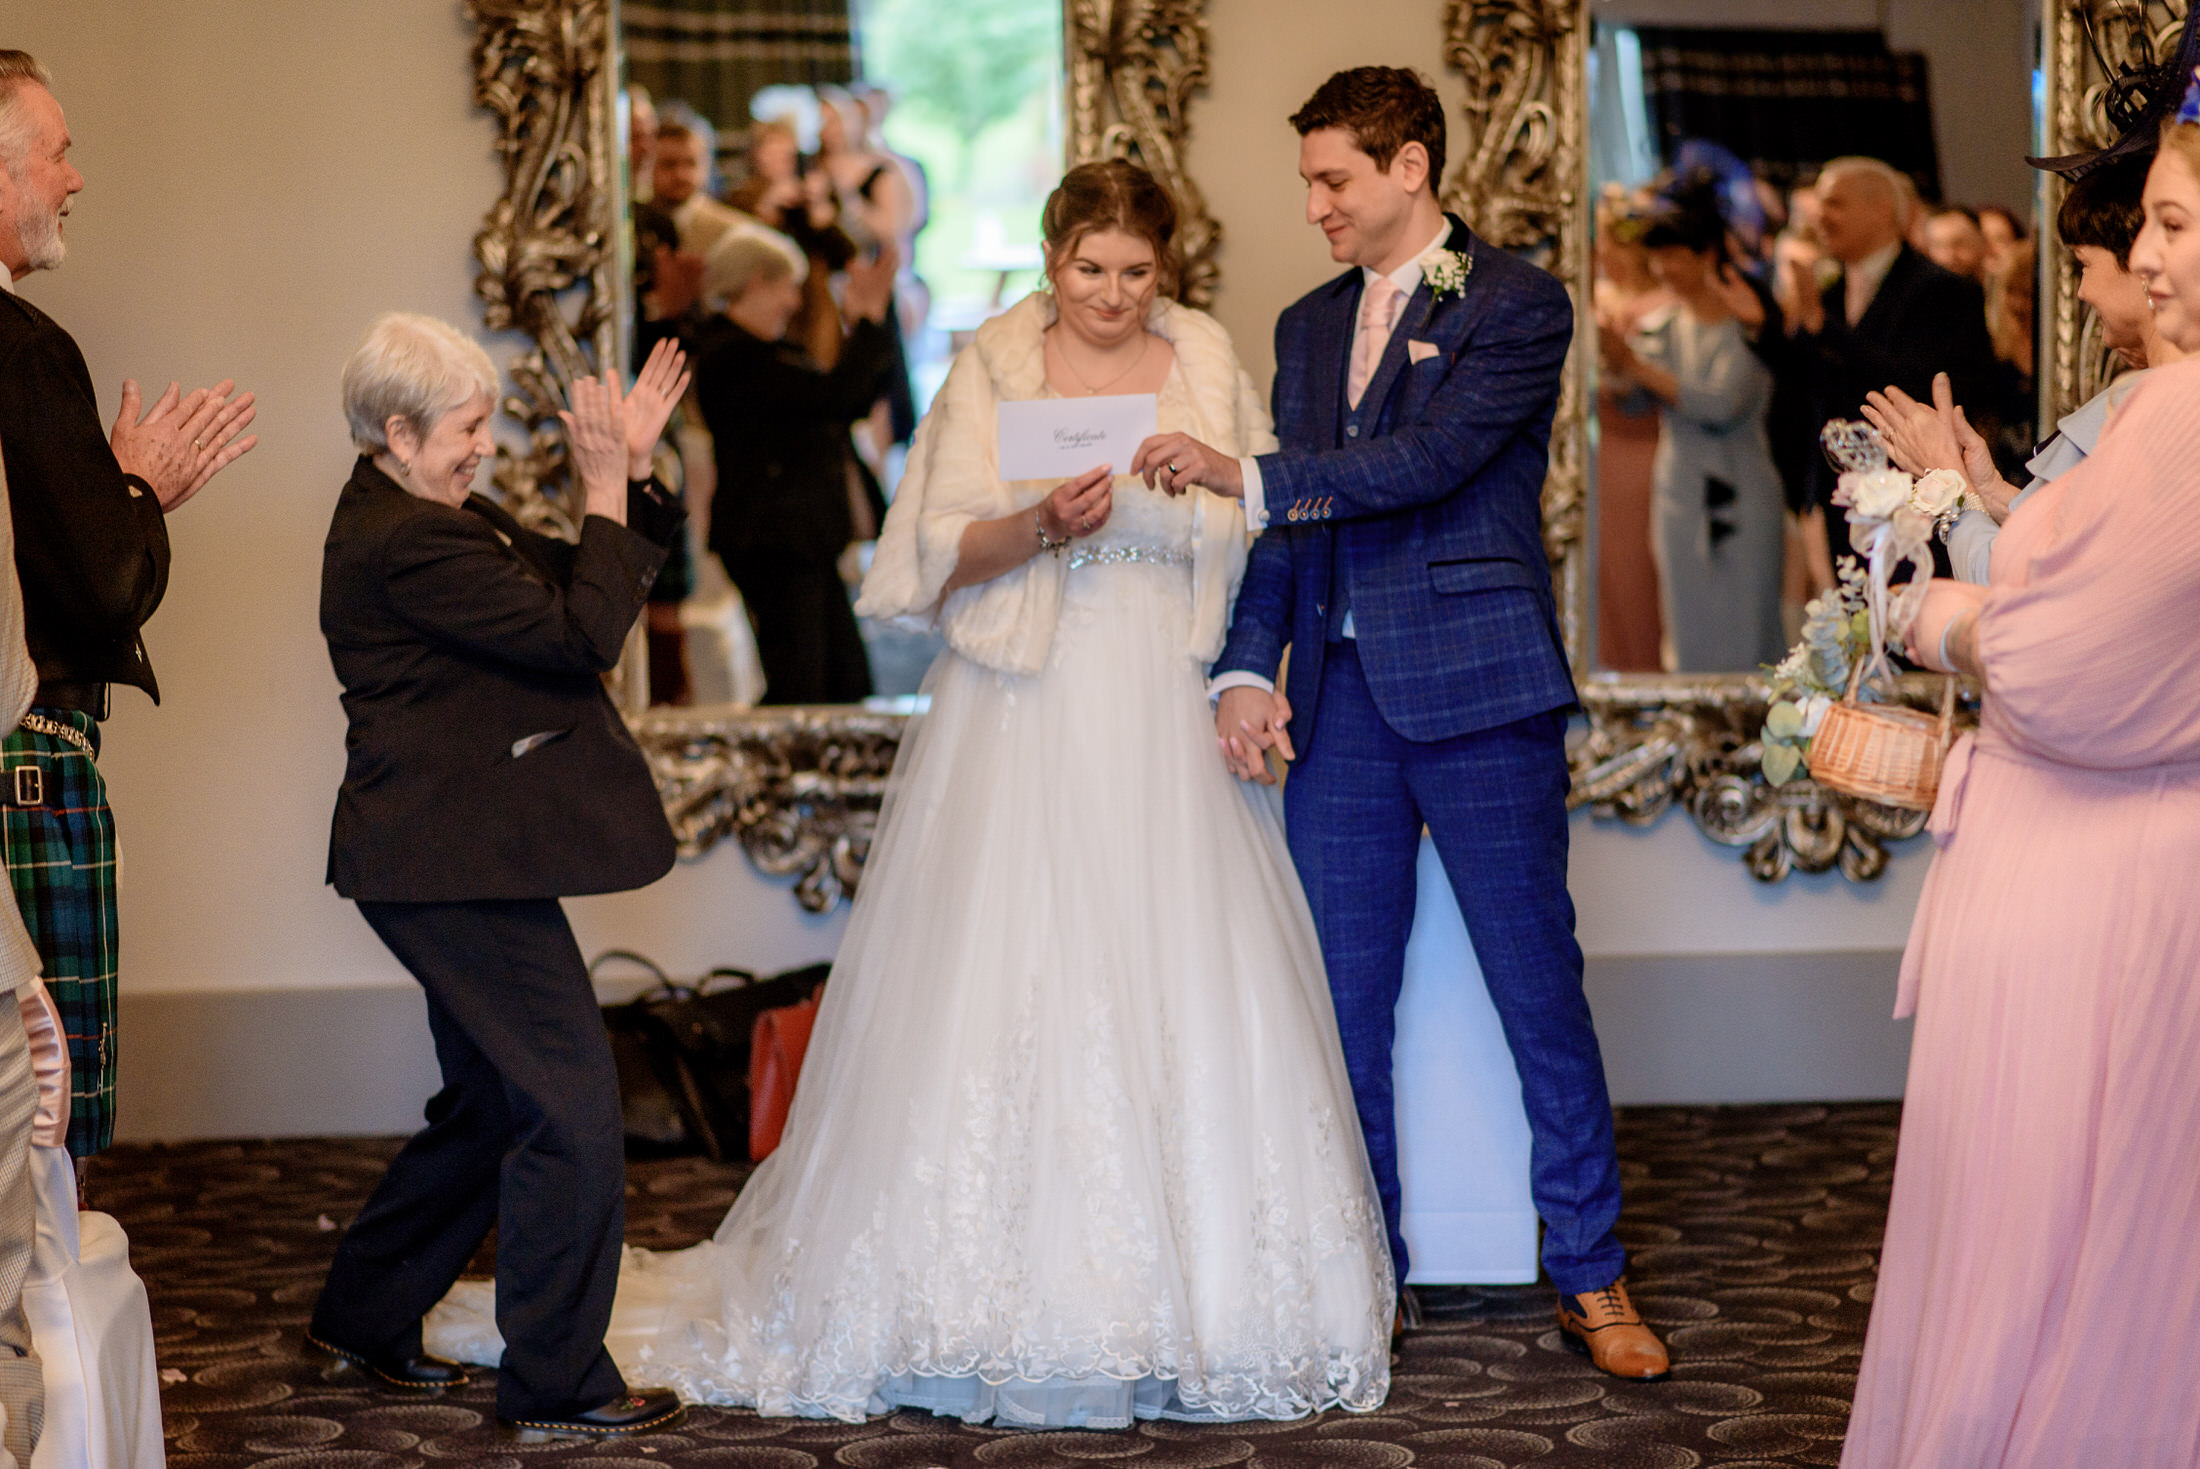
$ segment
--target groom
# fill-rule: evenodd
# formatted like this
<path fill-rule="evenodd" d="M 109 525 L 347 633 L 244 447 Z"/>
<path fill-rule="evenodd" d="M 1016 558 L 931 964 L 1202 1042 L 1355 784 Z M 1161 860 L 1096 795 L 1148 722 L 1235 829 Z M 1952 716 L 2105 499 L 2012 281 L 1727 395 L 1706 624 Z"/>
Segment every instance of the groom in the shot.
<path fill-rule="evenodd" d="M 1567 889 L 1566 717 L 1575 700 L 1540 532 L 1540 493 L 1573 312 L 1558 280 L 1479 239 L 1437 204 L 1446 132 L 1440 99 L 1413 71 L 1365 66 L 1333 75 L 1294 116 L 1309 214 L 1348 271 L 1290 306 L 1277 324 L 1274 402 L 1280 451 L 1241 462 L 1176 433 L 1147 441 L 1132 467 L 1169 490 L 1191 482 L 1244 498 L 1249 525 L 1269 527 L 1252 548 L 1228 641 L 1214 667 L 1218 738 L 1240 776 L 1267 781 L 1266 749 L 1296 761 L 1284 793 L 1289 842 L 1319 931 L 1353 1088 L 1401 1283 L 1409 1267 L 1401 1218 L 1391 1057 L 1423 825 L 1430 831 L 1464 916 L 1519 1073 L 1532 1139 L 1532 1186 L 1565 1341 L 1615 1376 L 1656 1380 L 1668 1372 L 1667 1351 L 1634 1310 L 1621 1279 L 1625 1253 L 1612 1231 L 1621 1205 L 1612 1120 Z M 1272 684 L 1288 644 L 1288 701 Z"/>

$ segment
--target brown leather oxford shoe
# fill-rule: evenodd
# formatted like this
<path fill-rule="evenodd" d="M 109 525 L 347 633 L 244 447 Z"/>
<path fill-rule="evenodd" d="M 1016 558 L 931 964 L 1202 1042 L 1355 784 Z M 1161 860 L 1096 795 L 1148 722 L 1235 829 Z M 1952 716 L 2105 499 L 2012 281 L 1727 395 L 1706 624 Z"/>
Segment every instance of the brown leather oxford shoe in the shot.
<path fill-rule="evenodd" d="M 1641 1381 L 1662 1381 L 1671 1369 L 1667 1349 L 1634 1308 L 1622 1279 L 1599 1290 L 1558 1298 L 1557 1317 L 1565 1347 L 1589 1357 L 1594 1367 L 1616 1377 Z"/>

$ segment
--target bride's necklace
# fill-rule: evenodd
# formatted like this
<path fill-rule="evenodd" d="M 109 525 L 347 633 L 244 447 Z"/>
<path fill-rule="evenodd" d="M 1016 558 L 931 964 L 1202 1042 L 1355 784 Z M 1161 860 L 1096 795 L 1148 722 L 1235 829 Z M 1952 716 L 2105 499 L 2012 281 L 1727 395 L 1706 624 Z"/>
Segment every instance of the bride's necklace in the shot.
<path fill-rule="evenodd" d="M 1055 352 L 1071 376 L 1088 395 L 1098 395 L 1131 375 L 1141 365 L 1150 348 L 1152 333 L 1141 332 L 1141 346 L 1130 365 L 1103 383 L 1096 386 L 1087 381 L 1083 375 L 1078 372 L 1067 351 L 1064 343 L 1058 336 L 1054 342 Z"/>

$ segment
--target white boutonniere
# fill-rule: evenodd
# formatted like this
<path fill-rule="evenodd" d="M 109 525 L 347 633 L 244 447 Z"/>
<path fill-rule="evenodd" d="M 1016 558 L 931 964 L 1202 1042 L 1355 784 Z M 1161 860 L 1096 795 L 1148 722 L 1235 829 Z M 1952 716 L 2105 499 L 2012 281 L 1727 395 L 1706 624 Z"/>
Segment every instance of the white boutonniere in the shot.
<path fill-rule="evenodd" d="M 1473 264 L 1471 257 L 1448 249 L 1436 249 L 1422 260 L 1423 277 L 1438 300 L 1449 295 L 1462 295 Z"/>

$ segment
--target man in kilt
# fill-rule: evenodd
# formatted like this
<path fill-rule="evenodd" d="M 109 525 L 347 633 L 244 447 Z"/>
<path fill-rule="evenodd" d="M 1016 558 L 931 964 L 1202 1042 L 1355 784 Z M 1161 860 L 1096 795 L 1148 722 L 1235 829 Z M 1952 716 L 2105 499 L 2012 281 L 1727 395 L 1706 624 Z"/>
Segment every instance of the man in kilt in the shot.
<path fill-rule="evenodd" d="M 4 454 L 28 646 L 39 682 L 30 711 L 0 746 L 0 844 L 19 907 L 66 1028 L 73 1076 L 68 1146 L 79 1159 L 103 1150 L 113 1138 L 116 1044 L 115 830 L 96 759 L 113 683 L 136 685 L 158 701 L 158 688 L 139 633 L 165 593 L 170 558 L 164 518 L 257 441 L 237 436 L 253 418 L 252 395 L 231 398 L 232 383 L 181 395 L 174 383 L 143 416 L 138 385 L 126 380 L 112 433 L 103 432 L 89 370 L 73 338 L 41 311 L 14 295 L 14 282 L 64 260 L 63 221 L 85 180 L 68 159 L 69 133 L 45 71 L 23 51 L 0 50 L 0 454 Z"/>

